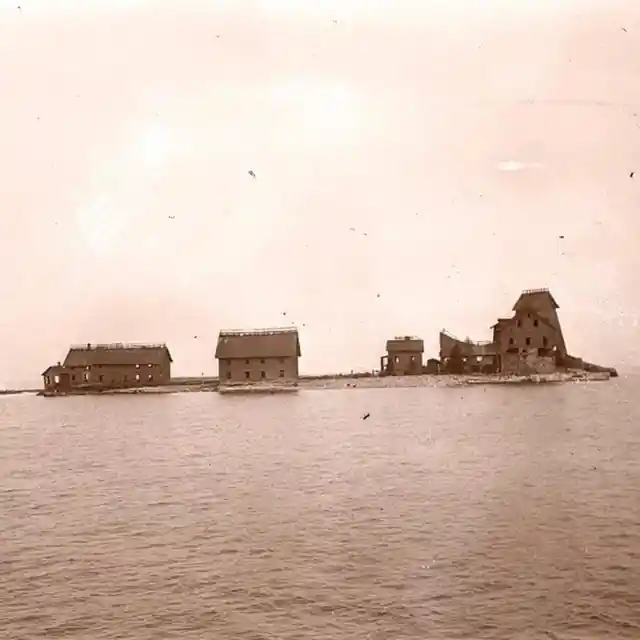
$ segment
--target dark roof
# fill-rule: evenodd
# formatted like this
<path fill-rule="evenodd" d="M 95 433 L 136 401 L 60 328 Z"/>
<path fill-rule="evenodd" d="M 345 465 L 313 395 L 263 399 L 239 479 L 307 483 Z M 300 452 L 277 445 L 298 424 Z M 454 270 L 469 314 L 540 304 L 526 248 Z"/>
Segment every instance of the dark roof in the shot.
<path fill-rule="evenodd" d="M 554 309 L 558 309 L 559 306 L 548 289 L 534 289 L 523 291 L 512 309 L 516 311 L 524 309 L 529 309 L 539 311 L 546 309 L 551 304 Z"/>
<path fill-rule="evenodd" d="M 67 368 L 58 363 L 59 364 L 49 366 L 46 370 L 42 372 L 41 376 L 50 375 L 55 375 L 61 373 L 69 371 Z"/>
<path fill-rule="evenodd" d="M 64 367 L 79 367 L 103 365 L 163 364 L 168 359 L 169 363 L 173 361 L 170 353 L 166 344 L 138 344 L 112 343 L 110 344 L 99 344 L 75 345 L 70 348 L 64 362 Z"/>
<path fill-rule="evenodd" d="M 513 319 L 511 318 L 498 318 L 497 322 L 489 328 L 494 328 L 497 326 L 502 326 L 507 324 Z"/>
<path fill-rule="evenodd" d="M 412 336 L 401 336 L 388 340 L 386 343 L 386 349 L 388 353 L 424 353 L 424 344 L 422 339 Z"/>
<path fill-rule="evenodd" d="M 216 359 L 242 359 L 295 357 L 301 357 L 301 352 L 298 332 L 297 328 L 277 328 L 273 329 L 220 331 L 215 354 Z"/>

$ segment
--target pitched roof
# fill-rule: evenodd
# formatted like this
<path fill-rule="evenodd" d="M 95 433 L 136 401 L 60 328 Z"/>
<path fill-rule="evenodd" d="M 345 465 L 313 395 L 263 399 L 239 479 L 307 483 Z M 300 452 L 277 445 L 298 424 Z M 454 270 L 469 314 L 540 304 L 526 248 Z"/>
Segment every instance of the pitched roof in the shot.
<path fill-rule="evenodd" d="M 170 353 L 166 344 L 134 344 L 112 343 L 110 344 L 99 344 L 75 345 L 70 348 L 64 362 L 64 367 L 78 367 L 104 365 L 162 364 L 168 359 L 169 363 L 173 361 Z"/>
<path fill-rule="evenodd" d="M 558 309 L 559 306 L 548 289 L 532 289 L 523 291 L 514 305 L 513 310 L 516 311 L 523 309 L 527 309 L 541 311 L 548 308 L 550 303 L 553 309 Z"/>
<path fill-rule="evenodd" d="M 390 353 L 424 353 L 424 344 L 423 340 L 417 337 L 409 336 L 402 336 L 400 337 L 396 337 L 386 342 L 386 350 Z"/>
<path fill-rule="evenodd" d="M 297 328 L 276 328 L 272 329 L 220 331 L 215 354 L 216 359 L 231 359 L 238 358 L 242 359 L 294 357 L 301 357 L 301 352 L 298 332 Z"/>
<path fill-rule="evenodd" d="M 59 364 L 49 366 L 46 370 L 42 372 L 41 376 L 50 375 L 55 375 L 61 373 L 67 372 L 69 370 L 58 363 Z"/>

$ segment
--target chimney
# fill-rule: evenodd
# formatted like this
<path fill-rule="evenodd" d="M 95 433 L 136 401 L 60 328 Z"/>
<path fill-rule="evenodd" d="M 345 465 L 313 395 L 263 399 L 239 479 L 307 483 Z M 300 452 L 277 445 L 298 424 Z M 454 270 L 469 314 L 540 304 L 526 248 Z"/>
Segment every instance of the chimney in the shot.
<path fill-rule="evenodd" d="M 87 343 L 87 350 L 91 350 L 91 343 Z"/>

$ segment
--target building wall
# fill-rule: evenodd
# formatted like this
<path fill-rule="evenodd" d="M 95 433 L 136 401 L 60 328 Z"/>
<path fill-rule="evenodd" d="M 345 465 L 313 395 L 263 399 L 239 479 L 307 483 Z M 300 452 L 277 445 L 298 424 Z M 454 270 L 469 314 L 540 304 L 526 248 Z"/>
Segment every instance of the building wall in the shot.
<path fill-rule="evenodd" d="M 444 332 L 440 332 L 440 355 L 443 372 L 460 374 L 473 373 L 495 373 L 498 369 L 498 358 L 495 343 L 477 343 L 458 340 Z"/>
<path fill-rule="evenodd" d="M 152 364 L 128 365 L 93 365 L 88 369 L 81 367 L 71 367 L 71 387 L 79 387 L 88 385 L 108 388 L 114 388 L 140 386 L 155 386 L 168 383 L 171 379 L 170 365 L 168 361 L 161 365 Z"/>
<path fill-rule="evenodd" d="M 423 365 L 423 357 L 421 353 L 409 352 L 388 352 L 388 372 L 393 375 L 414 375 L 422 373 Z"/>
<path fill-rule="evenodd" d="M 502 373 L 519 375 L 546 374 L 556 372 L 555 358 L 552 356 L 539 356 L 537 349 L 532 349 L 528 351 L 517 353 L 513 353 L 507 352 L 502 355 L 502 365 L 501 369 Z"/>
<path fill-rule="evenodd" d="M 485 354 L 471 357 L 463 356 L 459 361 L 460 371 L 453 371 L 454 364 L 451 357 L 443 358 L 441 365 L 442 372 L 463 374 L 484 373 L 497 373 L 499 366 L 499 357 L 495 354 Z"/>
<path fill-rule="evenodd" d="M 170 379 L 170 366 L 140 364 L 139 366 L 133 365 L 93 365 L 88 372 L 79 370 L 77 379 L 82 384 L 87 384 L 84 380 L 84 373 L 88 373 L 88 384 L 110 387 L 133 386 L 154 386 L 167 383 Z"/>
<path fill-rule="evenodd" d="M 493 339 L 492 341 L 494 345 L 499 346 L 501 343 L 501 339 L 502 333 L 504 328 L 510 324 L 510 320 L 500 319 L 493 327 Z"/>
<path fill-rule="evenodd" d="M 533 310 L 548 321 L 555 332 L 555 345 L 561 354 L 566 354 L 566 349 L 560 321 L 557 312 L 550 297 L 544 296 L 534 296 L 524 301 L 520 302 L 519 307 L 516 311 L 516 317 L 527 316 L 528 310 Z"/>
<path fill-rule="evenodd" d="M 464 358 L 464 370 L 473 373 L 493 373 L 497 371 L 497 358 L 495 354 L 486 354 L 484 355 L 475 356 Z"/>
<path fill-rule="evenodd" d="M 44 388 L 47 390 L 62 390 L 60 391 L 68 390 L 71 386 L 71 381 L 70 372 L 61 367 L 54 367 L 47 370 L 43 377 Z"/>
<path fill-rule="evenodd" d="M 218 359 L 219 378 L 221 383 L 230 382 L 257 382 L 267 380 L 295 380 L 299 378 L 298 358 L 294 356 L 281 358 L 277 357 L 267 358 L 242 358 Z"/>
<path fill-rule="evenodd" d="M 527 312 L 523 312 L 515 315 L 509 324 L 505 324 L 496 335 L 498 342 L 497 347 L 501 354 L 510 349 L 534 349 L 559 347 L 560 343 L 557 332 L 550 326 Z"/>
<path fill-rule="evenodd" d="M 425 373 L 431 374 L 435 374 L 440 372 L 440 365 L 441 365 L 440 361 L 436 359 L 431 358 L 427 360 L 427 363 L 424 369 Z"/>

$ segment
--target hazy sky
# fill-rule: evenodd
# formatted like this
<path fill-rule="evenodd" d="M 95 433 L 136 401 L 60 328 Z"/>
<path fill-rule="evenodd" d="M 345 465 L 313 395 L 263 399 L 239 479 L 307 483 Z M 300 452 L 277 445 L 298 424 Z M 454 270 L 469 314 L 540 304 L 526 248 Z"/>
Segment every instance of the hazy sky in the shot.
<path fill-rule="evenodd" d="M 640 358 L 640 2 L 634 0 L 59 0 L 0 0 L 0 295 L 0 384 L 36 382 L 45 366 L 63 358 L 70 342 L 167 341 L 173 353 L 175 374 L 216 374 L 213 352 L 219 329 L 297 324 L 301 331 L 303 372 L 377 368 L 386 338 L 408 333 L 423 336 L 428 356 L 436 355 L 441 327 L 461 337 L 488 339 L 495 317 L 507 315 L 522 288 L 550 287 L 558 302 L 569 352 L 622 369 Z"/>

